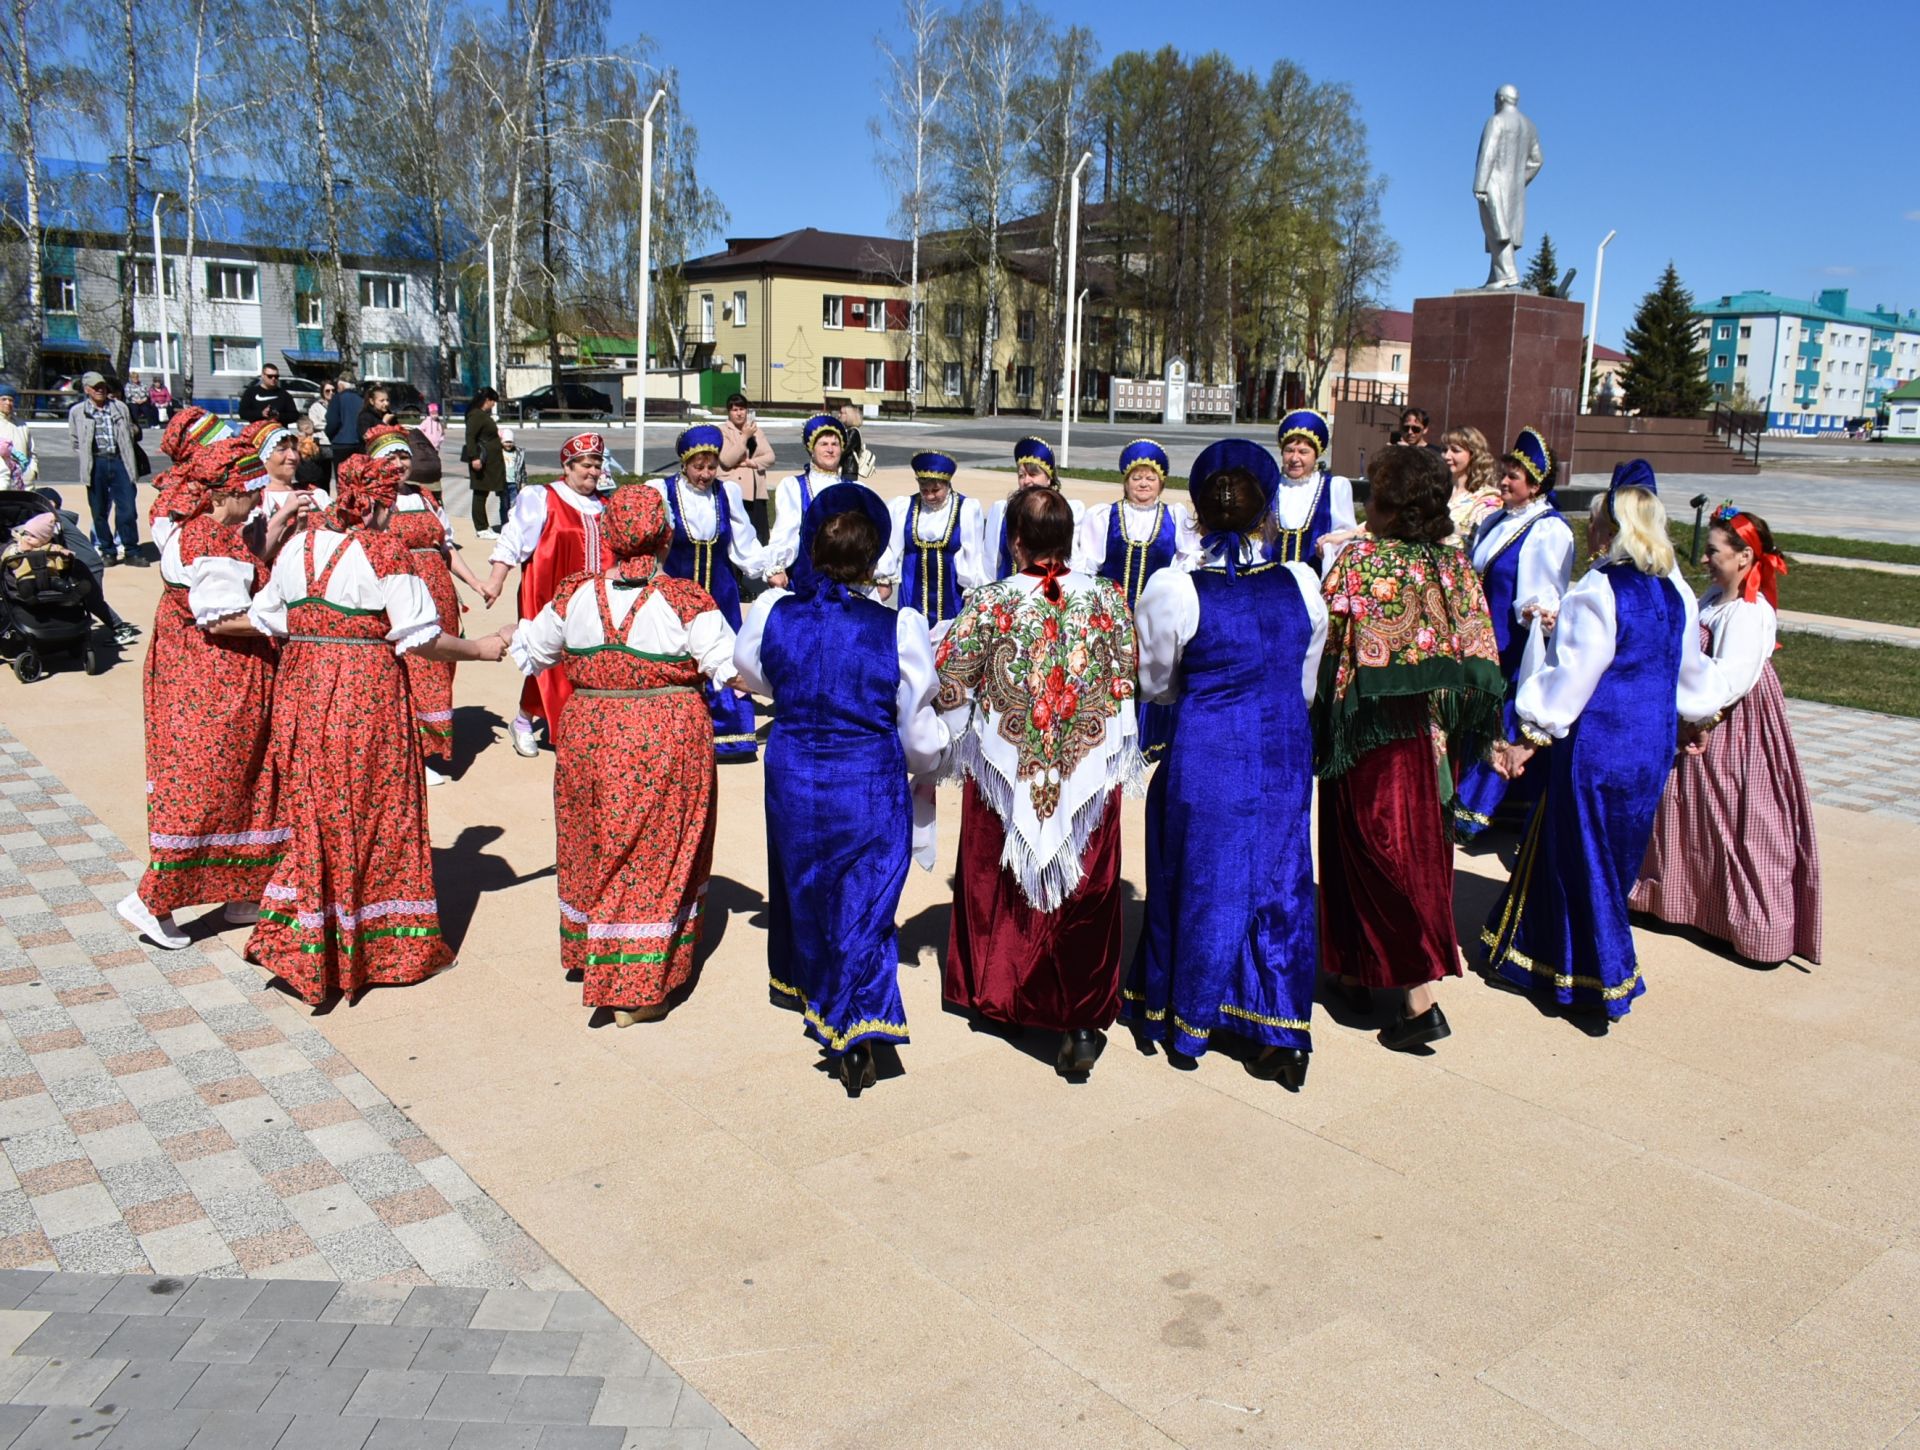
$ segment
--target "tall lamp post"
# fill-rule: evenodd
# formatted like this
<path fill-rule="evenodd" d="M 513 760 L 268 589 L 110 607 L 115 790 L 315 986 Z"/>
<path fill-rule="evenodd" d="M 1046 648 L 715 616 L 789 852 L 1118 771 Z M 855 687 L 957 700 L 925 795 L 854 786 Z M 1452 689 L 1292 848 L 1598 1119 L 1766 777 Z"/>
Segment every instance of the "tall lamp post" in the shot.
<path fill-rule="evenodd" d="M 153 199 L 151 218 L 153 265 L 158 320 L 157 329 L 163 387 L 170 398 L 172 391 L 165 286 L 164 261 L 160 225 L 160 208 L 165 192 L 156 192 Z"/>
<path fill-rule="evenodd" d="M 638 284 L 637 352 L 638 394 L 636 401 L 634 468 L 635 476 L 642 476 L 647 397 L 648 333 L 650 296 L 650 260 L 654 113 L 666 95 L 666 87 L 658 87 L 643 114 L 643 128 L 640 274 Z"/>
<path fill-rule="evenodd" d="M 1587 334 L 1581 390 L 1580 414 L 1585 415 L 1590 412 L 1591 385 L 1605 250 L 1616 235 L 1616 229 L 1611 229 L 1597 247 L 1593 290 L 1587 321 Z"/>
<path fill-rule="evenodd" d="M 498 358 L 494 236 L 500 224 L 497 220 L 490 228 L 486 240 L 488 328 L 488 385 L 498 391 L 500 384 L 500 372 Z"/>
<path fill-rule="evenodd" d="M 1076 364 L 1075 371 L 1075 383 L 1070 401 L 1071 413 L 1075 422 L 1079 421 L 1081 395 L 1083 391 L 1077 387 L 1077 361 L 1083 349 L 1085 328 L 1084 321 L 1084 311 L 1086 302 L 1090 294 L 1090 286 L 1079 290 L 1074 312 L 1075 326 L 1074 359 Z"/>
<path fill-rule="evenodd" d="M 1065 389 L 1061 419 L 1059 464 L 1063 469 L 1068 463 L 1077 360 L 1075 346 L 1078 223 L 1082 174 L 1092 159 L 1091 150 L 1085 151 L 1071 173 L 1070 183 L 1069 245 L 1066 278 L 1067 306 L 1062 339 Z"/>

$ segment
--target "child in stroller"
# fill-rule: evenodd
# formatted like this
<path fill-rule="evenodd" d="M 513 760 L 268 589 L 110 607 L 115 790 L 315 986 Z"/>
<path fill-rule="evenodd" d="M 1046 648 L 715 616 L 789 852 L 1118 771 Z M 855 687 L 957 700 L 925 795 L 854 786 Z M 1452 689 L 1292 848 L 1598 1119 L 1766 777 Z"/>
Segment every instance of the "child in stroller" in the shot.
<path fill-rule="evenodd" d="M 45 655 L 55 650 L 81 654 L 87 674 L 97 674 L 105 667 L 109 656 L 94 641 L 89 615 L 113 632 L 117 643 L 126 643 L 139 633 L 108 606 L 98 577 L 64 540 L 65 520 L 41 493 L 0 488 L 0 534 L 7 542 L 0 549 L 0 651 L 10 656 L 10 664 L 21 683 L 31 683 L 45 674 Z"/>

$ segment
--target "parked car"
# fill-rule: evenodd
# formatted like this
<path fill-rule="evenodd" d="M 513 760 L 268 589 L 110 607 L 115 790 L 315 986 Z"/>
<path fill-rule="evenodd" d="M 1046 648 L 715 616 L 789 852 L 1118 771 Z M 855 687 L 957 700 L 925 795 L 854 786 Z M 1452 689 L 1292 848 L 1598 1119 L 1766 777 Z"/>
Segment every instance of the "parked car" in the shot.
<path fill-rule="evenodd" d="M 288 376 L 283 374 L 281 378 L 281 389 L 292 397 L 303 411 L 320 397 L 321 385 L 310 378 L 298 376 Z"/>
<path fill-rule="evenodd" d="M 537 421 L 544 413 L 585 417 L 595 421 L 605 421 L 613 416 L 613 403 L 606 393 L 579 383 L 563 382 L 558 385 L 547 385 L 511 400 L 510 405 L 518 418 L 530 422 Z"/>

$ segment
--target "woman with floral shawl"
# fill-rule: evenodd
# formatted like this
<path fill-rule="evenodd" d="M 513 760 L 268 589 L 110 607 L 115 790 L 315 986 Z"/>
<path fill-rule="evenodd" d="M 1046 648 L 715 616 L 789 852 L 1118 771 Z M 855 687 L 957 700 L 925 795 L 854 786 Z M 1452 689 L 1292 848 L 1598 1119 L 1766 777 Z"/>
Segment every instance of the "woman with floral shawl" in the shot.
<path fill-rule="evenodd" d="M 1476 758 L 1498 731 L 1505 685 L 1488 608 L 1478 576 L 1463 549 L 1441 543 L 1451 532 L 1448 475 L 1439 459 L 1424 449 L 1388 449 L 1375 456 L 1367 533 L 1343 550 L 1323 581 L 1329 621 L 1315 715 L 1315 766 L 1323 785 L 1319 822 L 1324 971 L 1344 985 L 1352 1004 L 1370 1011 L 1372 988 L 1402 992 L 1405 1007 L 1379 1036 L 1384 1046 L 1404 1051 L 1450 1034 L 1431 984 L 1462 971 L 1452 912 L 1453 855 L 1443 812 L 1453 763 Z"/>
<path fill-rule="evenodd" d="M 1133 624 L 1118 586 L 1067 568 L 1074 523 L 1067 501 L 1050 488 L 1029 488 L 1007 505 L 1016 574 L 973 592 L 939 649 L 939 707 L 955 740 L 952 773 L 966 778 L 954 906 L 943 980 L 946 1001 L 995 1021 L 1063 1033 L 1057 1067 L 1063 1075 L 1085 1074 L 1095 1063 L 1120 1003 L 1120 787 L 1143 785 L 1134 703 L 1137 662 Z"/>

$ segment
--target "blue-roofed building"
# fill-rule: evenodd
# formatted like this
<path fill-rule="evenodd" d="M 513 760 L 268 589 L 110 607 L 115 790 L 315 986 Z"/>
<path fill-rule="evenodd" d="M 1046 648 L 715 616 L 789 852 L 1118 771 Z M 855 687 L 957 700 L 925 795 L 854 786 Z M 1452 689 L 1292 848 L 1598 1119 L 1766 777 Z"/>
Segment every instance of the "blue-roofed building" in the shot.
<path fill-rule="evenodd" d="M 1745 396 L 1764 402 L 1770 432 L 1798 434 L 1841 432 L 1857 419 L 1873 420 L 1891 391 L 1920 375 L 1920 312 L 1852 308 L 1847 289 L 1827 289 L 1809 302 L 1759 290 L 1730 294 L 1694 309 L 1702 322 L 1710 380 L 1720 398 Z"/>
<path fill-rule="evenodd" d="M 318 187 L 279 180 L 203 176 L 198 186 L 192 338 L 196 402 L 226 405 L 268 361 L 293 375 L 325 380 L 342 367 L 330 310 L 334 303 L 318 262 L 326 256 L 325 213 Z M 129 371 L 150 379 L 162 373 L 161 298 L 156 297 L 150 219 L 155 191 L 166 195 L 161 210 L 167 368 L 178 382 L 182 369 L 185 227 L 182 180 L 162 169 L 148 169 L 136 203 L 135 256 L 121 256 L 125 217 L 119 174 L 105 165 L 50 158 L 41 161 L 46 329 L 42 341 L 43 375 L 107 365 L 118 355 L 122 289 L 134 287 L 134 319 Z M 485 334 L 461 327 L 465 302 L 456 289 L 443 320 L 434 313 L 432 245 L 422 215 L 382 218 L 347 185 L 342 187 L 343 253 L 357 374 L 365 379 L 410 382 L 431 398 L 439 391 L 465 393 L 471 376 L 486 376 L 486 358 L 466 355 L 464 337 Z M 16 169 L 0 180 L 0 208 L 10 219 L 25 215 L 22 182 Z M 475 240 L 456 224 L 448 234 L 449 269 L 457 278 Z M 453 375 L 437 390 L 436 353 L 443 337 L 454 354 Z M 10 277 L 0 295 L 24 299 L 25 287 Z"/>

